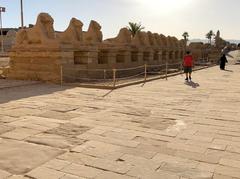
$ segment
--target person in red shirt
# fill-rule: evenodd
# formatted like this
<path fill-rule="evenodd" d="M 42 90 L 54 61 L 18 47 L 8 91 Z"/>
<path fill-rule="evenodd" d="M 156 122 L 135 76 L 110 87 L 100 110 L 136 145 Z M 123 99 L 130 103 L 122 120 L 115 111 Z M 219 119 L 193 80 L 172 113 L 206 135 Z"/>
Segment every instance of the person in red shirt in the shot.
<path fill-rule="evenodd" d="M 191 81 L 192 79 L 191 75 L 192 73 L 193 61 L 193 57 L 190 53 L 190 51 L 187 51 L 185 56 L 184 57 L 183 64 L 184 68 L 184 72 L 186 75 L 186 79 L 184 80 L 189 81 L 187 80 Z"/>

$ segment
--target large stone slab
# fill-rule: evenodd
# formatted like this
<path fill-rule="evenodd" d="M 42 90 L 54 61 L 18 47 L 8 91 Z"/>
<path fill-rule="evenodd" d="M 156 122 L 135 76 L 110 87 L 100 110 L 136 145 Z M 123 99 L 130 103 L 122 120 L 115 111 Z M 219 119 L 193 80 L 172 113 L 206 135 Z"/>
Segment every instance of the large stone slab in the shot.
<path fill-rule="evenodd" d="M 11 140 L 2 140 L 0 144 L 0 169 L 8 172 L 14 174 L 23 174 L 28 172 L 42 164 L 55 157 L 63 153 L 63 151 L 61 150 L 43 146 L 31 144 L 23 142 L 19 142 Z"/>

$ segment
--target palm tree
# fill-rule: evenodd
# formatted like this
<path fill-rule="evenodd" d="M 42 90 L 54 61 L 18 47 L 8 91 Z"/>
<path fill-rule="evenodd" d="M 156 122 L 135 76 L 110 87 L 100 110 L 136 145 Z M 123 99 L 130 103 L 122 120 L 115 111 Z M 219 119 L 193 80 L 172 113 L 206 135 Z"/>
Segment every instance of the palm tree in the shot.
<path fill-rule="evenodd" d="M 211 29 L 206 35 L 206 38 L 209 39 L 209 42 L 211 46 L 212 41 L 212 37 L 215 36 L 215 35 Z"/>
<path fill-rule="evenodd" d="M 142 26 L 141 23 L 137 23 L 129 22 L 129 26 L 127 27 L 130 32 L 131 32 L 133 38 L 135 36 L 137 32 L 139 32 L 145 28 L 145 27 Z"/>
<path fill-rule="evenodd" d="M 181 35 L 185 38 L 184 39 L 186 43 L 189 39 L 188 40 L 189 35 L 188 32 L 185 32 Z"/>
<path fill-rule="evenodd" d="M 189 35 L 188 32 L 185 32 L 181 35 L 184 37 L 185 47 L 185 51 L 186 49 L 188 40 L 190 39 L 188 39 Z"/>

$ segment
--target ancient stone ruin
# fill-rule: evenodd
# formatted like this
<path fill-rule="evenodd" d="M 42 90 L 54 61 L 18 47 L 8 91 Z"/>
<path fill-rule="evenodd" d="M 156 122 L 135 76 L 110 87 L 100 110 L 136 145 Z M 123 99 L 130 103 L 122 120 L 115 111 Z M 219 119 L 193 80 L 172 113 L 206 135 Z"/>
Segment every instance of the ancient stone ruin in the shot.
<path fill-rule="evenodd" d="M 149 32 L 139 32 L 133 38 L 127 28 L 122 28 L 116 38 L 114 38 L 103 40 L 103 36 L 101 30 L 101 26 L 95 21 L 91 21 L 87 31 L 82 31 L 83 23 L 74 17 L 70 22 L 69 27 L 63 32 L 55 32 L 53 26 L 54 20 L 48 13 L 41 13 L 38 17 L 35 25 L 31 28 L 22 29 L 17 32 L 16 38 L 16 42 L 10 53 L 11 62 L 10 63 L 11 68 L 8 77 L 13 79 L 32 80 L 38 80 L 56 82 L 60 82 L 62 74 L 63 74 L 64 81 L 72 81 L 80 75 L 85 75 L 79 72 L 79 70 L 86 70 L 86 73 L 94 69 L 115 69 L 136 67 L 144 64 L 153 65 L 165 64 L 167 60 L 168 64 L 181 62 L 185 49 L 185 42 L 174 37 L 167 36 L 167 37 L 161 34 Z M 99 75 L 94 73 L 92 75 L 96 77 Z"/>
<path fill-rule="evenodd" d="M 191 51 L 194 58 L 199 60 L 197 61 L 206 60 L 212 63 L 218 63 L 218 61 L 222 53 L 227 53 L 230 51 L 226 52 L 223 52 L 223 49 L 227 47 L 225 46 L 228 46 L 228 42 L 224 40 L 220 37 L 220 31 L 217 31 L 215 38 L 215 42 L 214 45 L 210 44 L 205 44 L 201 42 L 193 42 L 189 44 L 188 49 L 189 50 Z M 233 47 L 232 49 L 234 49 Z"/>

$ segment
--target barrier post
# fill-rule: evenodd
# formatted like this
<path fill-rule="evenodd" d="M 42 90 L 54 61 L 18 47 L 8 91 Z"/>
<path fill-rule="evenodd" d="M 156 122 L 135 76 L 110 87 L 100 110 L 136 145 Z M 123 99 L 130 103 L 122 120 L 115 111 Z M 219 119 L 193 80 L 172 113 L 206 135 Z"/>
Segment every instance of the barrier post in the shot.
<path fill-rule="evenodd" d="M 144 81 L 148 80 L 147 79 L 147 65 L 145 63 L 144 68 Z"/>
<path fill-rule="evenodd" d="M 104 80 L 106 80 L 106 69 L 104 69 Z"/>
<path fill-rule="evenodd" d="M 60 69 L 60 78 L 61 82 L 60 80 L 61 86 L 62 88 L 63 84 L 63 68 L 61 64 Z"/>
<path fill-rule="evenodd" d="M 113 87 L 117 86 L 116 85 L 116 69 L 113 69 Z"/>
<path fill-rule="evenodd" d="M 165 77 L 167 81 L 168 69 L 168 62 L 166 60 L 166 66 Z"/>
<path fill-rule="evenodd" d="M 181 62 L 180 64 L 180 73 L 181 75 L 183 71 L 183 67 Z"/>

